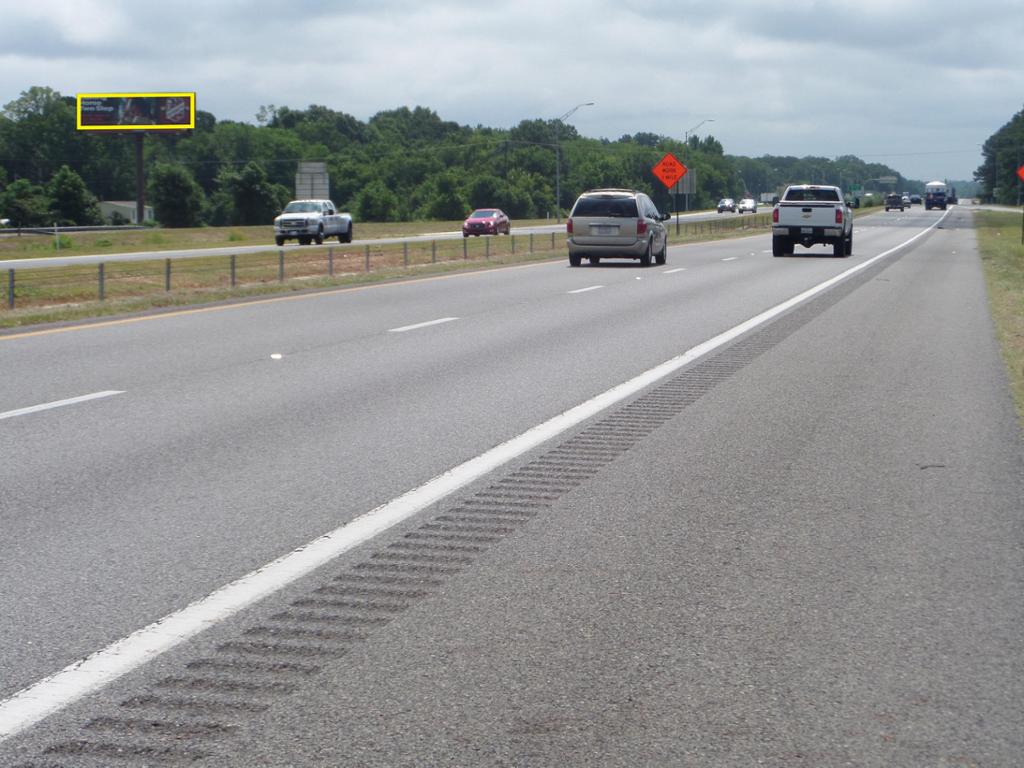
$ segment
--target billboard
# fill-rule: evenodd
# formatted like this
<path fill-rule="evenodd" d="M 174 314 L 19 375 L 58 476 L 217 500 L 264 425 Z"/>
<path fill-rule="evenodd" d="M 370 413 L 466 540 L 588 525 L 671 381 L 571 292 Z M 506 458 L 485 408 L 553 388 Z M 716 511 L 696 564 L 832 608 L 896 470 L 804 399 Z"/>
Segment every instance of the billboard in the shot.
<path fill-rule="evenodd" d="M 176 93 L 87 93 L 77 94 L 77 129 L 82 130 L 134 131 L 175 130 L 193 129 L 195 125 L 195 92 L 190 92 Z"/>

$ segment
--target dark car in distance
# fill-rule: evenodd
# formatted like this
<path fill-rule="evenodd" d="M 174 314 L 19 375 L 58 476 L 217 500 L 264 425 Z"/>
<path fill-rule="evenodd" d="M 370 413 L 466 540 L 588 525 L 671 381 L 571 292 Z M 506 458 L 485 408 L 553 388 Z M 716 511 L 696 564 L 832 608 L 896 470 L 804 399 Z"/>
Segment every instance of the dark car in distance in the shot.
<path fill-rule="evenodd" d="M 502 210 L 495 208 L 481 208 L 473 211 L 465 220 L 462 227 L 463 237 L 486 235 L 498 235 L 503 234 L 510 235 L 510 219 Z"/>

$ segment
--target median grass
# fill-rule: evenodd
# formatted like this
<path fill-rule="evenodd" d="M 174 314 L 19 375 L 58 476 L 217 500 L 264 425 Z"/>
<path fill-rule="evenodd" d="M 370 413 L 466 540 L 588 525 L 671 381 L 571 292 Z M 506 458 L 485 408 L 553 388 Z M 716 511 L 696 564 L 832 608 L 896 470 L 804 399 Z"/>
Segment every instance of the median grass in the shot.
<path fill-rule="evenodd" d="M 266 227 L 188 230 L 139 230 L 75 234 L 74 250 L 62 248 L 62 254 L 91 255 L 163 249 L 237 247 L 237 254 L 183 259 L 155 259 L 135 262 L 111 261 L 98 265 L 17 269 L 14 275 L 13 309 L 11 305 L 10 274 L 0 274 L 0 329 L 145 312 L 167 308 L 199 305 L 308 290 L 319 290 L 470 269 L 482 269 L 533 261 L 566 259 L 565 232 L 376 243 L 328 244 L 246 253 L 245 247 L 272 243 L 272 230 Z M 677 234 L 675 222 L 667 222 L 671 245 L 749 235 L 770 228 L 770 215 L 752 216 L 729 216 L 681 225 Z M 356 237 L 362 239 L 395 238 L 458 231 L 462 222 L 422 222 L 399 224 L 356 224 Z M 0 258 L 26 258 L 25 252 L 14 254 L 15 247 L 0 241 Z M 550 222 L 518 222 L 520 226 Z"/>
<path fill-rule="evenodd" d="M 974 215 L 980 253 L 988 290 L 990 306 L 1007 369 L 1020 423 L 1024 428 L 1024 246 L 1022 242 L 1022 213 L 978 211 Z"/>

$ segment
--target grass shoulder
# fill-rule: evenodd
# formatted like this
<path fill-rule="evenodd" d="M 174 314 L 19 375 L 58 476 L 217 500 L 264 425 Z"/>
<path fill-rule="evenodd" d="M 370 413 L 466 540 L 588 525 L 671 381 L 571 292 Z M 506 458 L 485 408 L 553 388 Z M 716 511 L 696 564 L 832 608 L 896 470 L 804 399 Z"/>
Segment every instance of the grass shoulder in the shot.
<path fill-rule="evenodd" d="M 1020 212 L 975 211 L 974 217 L 979 249 L 988 290 L 990 306 L 1000 345 L 1007 369 L 1020 423 L 1024 428 L 1024 245 L 1022 241 L 1022 217 Z"/>

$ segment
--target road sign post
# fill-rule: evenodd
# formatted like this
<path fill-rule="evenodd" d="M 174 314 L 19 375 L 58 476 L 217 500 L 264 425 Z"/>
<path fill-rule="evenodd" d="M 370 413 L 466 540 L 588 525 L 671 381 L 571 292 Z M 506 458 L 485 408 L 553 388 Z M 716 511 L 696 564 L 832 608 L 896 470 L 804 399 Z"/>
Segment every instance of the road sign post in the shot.
<path fill-rule="evenodd" d="M 666 189 L 670 190 L 688 173 L 688 168 L 683 164 L 671 153 L 666 153 L 657 164 L 653 166 L 652 171 L 657 178 L 663 183 Z M 678 205 L 675 205 L 676 211 L 676 235 L 679 231 Z"/>

